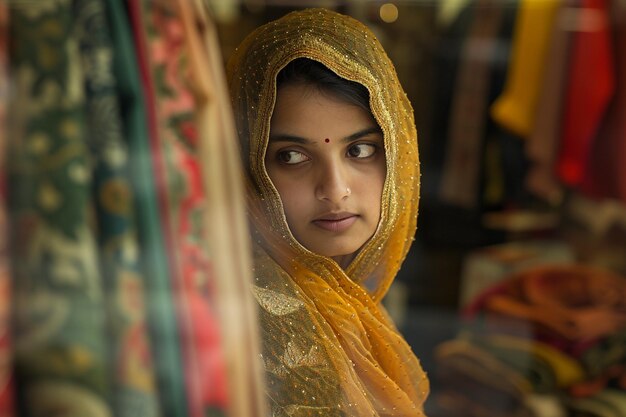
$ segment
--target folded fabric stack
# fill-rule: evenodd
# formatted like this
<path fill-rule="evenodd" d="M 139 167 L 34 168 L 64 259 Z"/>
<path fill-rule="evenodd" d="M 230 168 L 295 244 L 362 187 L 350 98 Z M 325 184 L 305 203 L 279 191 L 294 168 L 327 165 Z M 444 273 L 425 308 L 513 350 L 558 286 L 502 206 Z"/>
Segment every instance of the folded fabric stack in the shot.
<path fill-rule="evenodd" d="M 435 357 L 438 363 L 436 379 L 441 388 L 437 400 L 444 409 L 467 416 L 531 415 L 541 417 L 578 416 L 583 417 L 626 416 L 626 278 L 609 271 L 580 265 L 534 267 L 513 275 L 481 293 L 463 311 L 464 327 L 458 337 L 437 347 Z"/>

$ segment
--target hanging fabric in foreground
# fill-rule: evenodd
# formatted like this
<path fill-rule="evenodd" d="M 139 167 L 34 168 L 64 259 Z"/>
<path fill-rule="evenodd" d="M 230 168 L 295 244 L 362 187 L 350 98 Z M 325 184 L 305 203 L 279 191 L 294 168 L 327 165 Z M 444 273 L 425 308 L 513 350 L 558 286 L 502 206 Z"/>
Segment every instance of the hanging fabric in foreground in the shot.
<path fill-rule="evenodd" d="M 113 70 L 114 54 L 104 0 L 74 0 L 73 10 L 76 20 L 76 29 L 84 78 L 86 121 L 88 132 L 85 139 L 93 162 L 93 199 L 97 220 L 99 263 L 101 270 L 107 310 L 108 359 L 111 370 L 112 406 L 117 417 L 133 416 L 154 417 L 158 415 L 150 342 L 147 335 L 144 295 L 145 277 L 140 267 L 141 251 L 136 238 L 134 196 L 128 173 L 128 148 L 124 137 L 118 99 L 117 84 Z"/>
<path fill-rule="evenodd" d="M 203 169 L 202 173 L 208 202 L 203 219 L 216 274 L 216 293 L 219 297 L 212 296 L 219 303 L 224 348 L 229 353 L 228 384 L 231 393 L 236 393 L 237 397 L 231 396 L 229 407 L 231 415 L 245 417 L 266 415 L 265 399 L 261 375 L 260 363 L 257 359 L 260 353 L 256 311 L 249 294 L 249 284 L 252 280 L 252 261 L 247 255 L 251 250 L 246 220 L 242 172 L 237 146 L 237 136 L 230 109 L 229 100 L 215 28 L 200 0 L 194 0 L 193 5 L 188 0 L 177 0 L 179 11 L 183 20 L 187 41 L 191 50 L 190 74 L 196 101 L 195 120 L 198 126 L 200 140 L 198 149 Z M 215 384 L 207 385 L 206 376 L 203 384 L 205 390 Z"/>
<path fill-rule="evenodd" d="M 9 84 L 8 61 L 8 32 L 9 16 L 7 2 L 0 2 L 0 126 L 4 127 L 0 129 L 0 417 L 14 417 L 13 385 L 12 370 L 11 323 L 10 317 L 11 305 L 11 281 L 8 246 L 8 221 L 6 209 L 6 162 L 5 158 L 6 146 L 6 137 L 8 93 Z"/>
<path fill-rule="evenodd" d="M 194 120 L 194 98 L 187 82 L 189 61 L 191 52 L 186 42 L 182 21 L 174 9 L 165 3 L 145 1 L 143 5 L 148 58 L 155 93 L 156 135 L 152 138 L 151 147 L 154 158 L 155 173 L 160 182 L 158 191 L 160 216 L 170 260 L 171 286 L 176 302 L 177 323 L 180 329 L 180 338 L 186 399 L 190 416 L 203 416 L 207 405 L 221 411 L 226 405 L 226 393 L 214 391 L 203 392 L 202 381 L 203 375 L 199 372 L 215 372 L 208 378 L 221 381 L 214 386 L 220 389 L 224 388 L 225 372 L 223 368 L 204 368 L 199 355 L 206 349 L 212 351 L 206 353 L 218 357 L 216 364 L 221 364 L 223 355 L 220 347 L 219 326 L 211 306 L 202 301 L 202 292 L 211 293 L 214 279 L 211 261 L 208 255 L 203 227 L 200 221 L 206 204 L 201 175 L 200 162 L 197 155 L 198 135 Z"/>
<path fill-rule="evenodd" d="M 138 0 L 60 0 L 42 3 L 16 0 L 11 3 L 11 48 L 9 56 L 15 92 L 7 106 L 12 121 L 7 141 L 0 135 L 0 145 L 8 144 L 6 159 L 0 146 L 0 163 L 6 160 L 8 221 L 4 223 L 4 188 L 0 188 L 0 234 L 6 224 L 11 225 L 10 255 L 0 245 L 0 296 L 7 311 L 0 312 L 0 378 L 0 417 L 17 415 L 70 417 L 75 416 L 209 417 L 226 415 L 249 417 L 264 415 L 257 345 L 256 320 L 250 293 L 251 264 L 235 135 L 222 73 L 222 63 L 211 22 L 201 3 L 175 3 Z M 7 38 L 0 33 L 0 93 L 4 93 L 5 72 L 2 67 Z M 11 369 L 15 366 L 16 413 L 12 414 Z M 0 31 L 6 27 L 5 3 L 0 3 Z M 0 118 L 5 107 L 5 94 L 0 95 Z M 10 338 L 15 352 L 15 364 L 10 356 Z M 0 180 L 4 186 L 4 165 L 0 164 Z M 16 313 L 9 324 L 11 307 Z"/>
<path fill-rule="evenodd" d="M 229 102 L 225 95 L 214 94 L 216 80 L 210 79 L 208 71 L 219 69 L 208 60 L 209 55 L 220 62 L 218 50 L 207 56 L 207 38 L 201 35 L 199 27 L 207 28 L 208 20 L 201 12 L 204 6 L 156 1 L 144 1 L 143 6 L 146 41 L 146 60 L 150 65 L 149 74 L 154 90 L 154 110 L 156 116 L 151 146 L 156 177 L 160 183 L 159 207 L 171 264 L 170 270 L 172 290 L 176 295 L 178 324 L 181 330 L 181 346 L 188 411 L 191 416 L 222 415 L 230 410 L 237 416 L 254 415 L 259 412 L 255 393 L 261 392 L 255 374 L 257 353 L 254 326 L 247 325 L 253 318 L 248 286 L 251 272 L 243 205 L 243 191 L 238 176 L 238 158 L 234 157 L 236 142 L 233 129 L 223 125 L 230 117 Z M 227 334 L 228 350 L 224 351 L 223 332 L 242 328 L 246 331 Z M 227 382 L 226 362 L 237 365 L 228 372 L 236 381 Z M 243 374 L 238 366 L 248 365 Z M 244 350 L 238 345 L 247 339 Z M 224 182 L 231 185 L 226 194 Z M 234 315 L 241 309 L 239 319 Z"/>
<path fill-rule="evenodd" d="M 13 332 L 19 415 L 37 416 L 66 415 L 113 416 L 110 406 L 109 364 L 105 336 L 106 318 L 94 228 L 90 220 L 92 207 L 91 194 L 92 177 L 86 140 L 85 107 L 80 59 L 71 1 L 49 2 L 15 2 L 11 4 L 10 26 L 11 46 L 10 61 L 11 75 L 15 90 L 10 102 L 9 115 L 12 125 L 9 138 L 8 161 L 9 199 L 14 313 Z"/>
<path fill-rule="evenodd" d="M 170 277 L 170 262 L 166 242 L 167 233 L 160 218 L 159 201 L 160 195 L 158 191 L 164 188 L 160 176 L 155 175 L 154 156 L 152 149 L 152 141 L 157 139 L 155 97 L 148 57 L 147 41 L 144 30 L 143 6 L 141 0 L 129 0 L 127 4 L 131 26 L 134 50 L 129 50 L 129 39 L 124 39 L 122 30 L 116 45 L 119 50 L 120 61 L 117 72 L 123 84 L 123 97 L 128 109 L 126 116 L 126 126 L 131 153 L 134 185 L 138 191 L 139 229 L 144 259 L 143 264 L 147 275 L 152 277 L 147 288 L 148 298 L 148 312 L 152 338 L 158 388 L 163 415 L 174 417 L 187 417 L 187 404 L 183 379 L 181 349 L 178 339 L 179 332 Z M 118 29 L 124 29 L 121 13 L 118 13 Z M 124 7 L 122 0 L 116 0 L 119 6 L 111 9 L 120 9 Z"/>

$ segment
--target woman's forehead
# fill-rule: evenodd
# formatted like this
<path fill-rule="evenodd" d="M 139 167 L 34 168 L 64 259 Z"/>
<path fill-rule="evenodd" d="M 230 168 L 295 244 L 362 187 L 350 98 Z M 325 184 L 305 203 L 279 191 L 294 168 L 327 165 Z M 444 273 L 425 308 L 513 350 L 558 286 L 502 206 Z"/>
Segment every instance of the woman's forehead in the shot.
<path fill-rule="evenodd" d="M 283 87 L 278 91 L 270 125 L 270 136 L 274 137 L 279 134 L 300 136 L 309 139 L 323 139 L 327 138 L 335 140 L 347 139 L 359 132 L 366 131 L 370 132 L 381 131 L 371 113 L 362 108 L 328 94 L 318 91 L 309 89 L 305 86 L 295 84 Z"/>

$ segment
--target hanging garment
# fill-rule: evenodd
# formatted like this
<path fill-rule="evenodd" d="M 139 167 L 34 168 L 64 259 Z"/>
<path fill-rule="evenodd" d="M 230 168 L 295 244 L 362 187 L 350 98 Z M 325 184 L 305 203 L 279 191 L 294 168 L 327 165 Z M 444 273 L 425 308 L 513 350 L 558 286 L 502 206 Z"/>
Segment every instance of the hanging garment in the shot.
<path fill-rule="evenodd" d="M 559 177 L 567 186 L 578 186 L 584 177 L 587 168 L 590 151 L 610 100 L 614 93 L 615 84 L 614 49 L 610 32 L 608 8 L 610 4 L 605 0 L 582 0 L 578 22 L 579 30 L 573 35 L 571 47 L 570 74 L 568 81 L 563 119 L 562 135 L 556 168 Z"/>
<path fill-rule="evenodd" d="M 380 302 L 394 278 L 408 250 L 415 230 L 419 187 L 419 169 L 416 132 L 411 107 L 399 83 L 392 64 L 371 31 L 355 19 L 323 9 L 309 9 L 289 14 L 256 30 L 246 38 L 229 61 L 227 72 L 246 172 L 248 213 L 253 228 L 254 272 L 253 292 L 259 306 L 263 362 L 265 367 L 268 400 L 274 415 L 311 414 L 365 416 L 423 416 L 423 406 L 428 390 L 428 381 L 415 355 L 380 306 Z M 369 91 L 372 111 L 383 132 L 387 170 L 378 229 L 344 271 L 333 259 L 306 250 L 293 236 L 286 221 L 280 198 L 265 169 L 264 156 L 269 137 L 269 123 L 274 104 L 276 75 L 287 63 L 298 58 L 307 58 L 319 62 L 340 76 L 366 86 Z"/>
<path fill-rule="evenodd" d="M 0 165 L 0 233 L 10 225 L 10 254 L 0 237 L 0 296 L 7 313 L 0 315 L 0 353 L 8 356 L 0 372 L 0 414 L 12 416 L 11 370 L 16 366 L 17 415 L 162 416 L 263 416 L 257 331 L 250 287 L 251 262 L 235 133 L 215 34 L 203 3 L 103 0 L 64 0 L 51 4 L 11 3 L 11 51 L 7 50 L 5 3 L 0 4 L 0 117 L 9 109 L 9 136 L 0 136 Z M 10 58 L 15 93 L 5 107 L 6 61 Z M 8 360 L 11 341 L 15 341 L 15 365 Z M 177 60 L 169 60 L 167 46 L 177 47 Z M 9 202 L 8 221 L 4 217 L 4 200 Z M 232 350 L 224 353 L 224 339 Z M 213 264 L 212 254 L 223 258 Z"/>
<path fill-rule="evenodd" d="M 136 238 L 134 196 L 128 170 L 128 149 L 120 115 L 117 86 L 113 68 L 114 53 L 105 8 L 105 2 L 101 0 L 75 0 L 73 12 L 76 20 L 77 34 L 85 83 L 85 109 L 87 113 L 87 142 L 93 163 L 93 199 L 97 221 L 98 247 L 103 284 L 106 298 L 110 357 L 111 381 L 113 394 L 112 403 L 115 416 L 158 416 L 158 407 L 150 342 L 147 329 L 144 297 L 145 277 L 140 268 L 141 251 Z"/>
<path fill-rule="evenodd" d="M 424 143 L 420 143 L 420 148 L 427 147 L 428 158 L 424 158 L 421 163 L 421 167 L 424 173 L 423 177 L 422 192 L 425 196 L 432 195 L 432 201 L 438 200 L 438 189 L 440 181 L 441 169 L 446 156 L 450 111 L 455 90 L 453 80 L 458 77 L 459 62 L 463 50 L 464 40 L 471 26 L 472 18 L 472 11 L 470 7 L 465 7 L 460 11 L 458 16 L 446 26 L 437 28 L 438 42 L 433 52 L 435 62 L 432 99 L 430 100 L 431 112 L 430 130 L 432 138 Z"/>
<path fill-rule="evenodd" d="M 451 104 L 447 146 L 440 188 L 440 198 L 445 202 L 468 208 L 475 208 L 478 203 L 483 145 L 487 122 L 484 116 L 488 107 L 491 76 L 491 65 L 498 45 L 496 41 L 502 20 L 503 10 L 501 5 L 491 1 L 480 1 L 473 8 L 474 14 L 470 30 L 464 42 L 460 58 L 460 64 L 454 84 L 455 90 Z"/>
<path fill-rule="evenodd" d="M 84 87 L 74 15 L 69 1 L 32 3 L 16 2 L 11 4 L 10 35 L 12 48 L 9 55 L 11 76 L 15 90 L 9 105 L 11 125 L 8 151 L 9 217 L 11 240 L 14 357 L 19 408 L 18 415 L 50 415 L 62 410 L 67 415 L 112 416 L 109 356 L 106 335 L 105 297 L 99 268 L 95 229 L 91 221 L 92 205 L 91 201 L 92 175 L 87 140 Z"/>
<path fill-rule="evenodd" d="M 161 218 L 160 208 L 163 204 L 162 192 L 164 185 L 162 175 L 158 168 L 161 160 L 158 147 L 154 149 L 154 143 L 158 137 L 156 106 L 156 98 L 151 70 L 149 66 L 149 53 L 146 36 L 142 1 L 132 0 L 127 4 L 135 52 L 128 49 L 129 39 L 121 36 L 116 45 L 121 52 L 117 70 L 129 110 L 126 114 L 127 129 L 134 170 L 133 176 L 138 193 L 138 223 L 144 258 L 144 269 L 151 278 L 147 287 L 149 318 L 160 403 L 163 416 L 184 417 L 189 416 L 183 371 L 181 346 L 179 339 L 180 332 L 175 309 L 175 297 L 171 281 L 172 261 L 169 256 L 172 252 L 167 243 L 168 233 Z M 136 74 L 132 68 L 138 68 Z"/>
<path fill-rule="evenodd" d="M 589 196 L 596 199 L 611 199 L 626 204 L 626 165 L 623 160 L 626 153 L 626 21 L 626 6 L 615 5 L 619 8 L 614 15 L 618 20 L 614 27 L 614 41 L 616 85 L 615 94 L 607 110 L 606 116 L 598 133 L 597 139 L 593 141 L 588 168 L 585 172 L 580 189 Z"/>
<path fill-rule="evenodd" d="M 532 132 L 535 121 L 536 109 L 544 75 L 548 49 L 557 11 L 561 2 L 560 0 L 522 0 L 517 15 L 512 43 L 512 49 L 511 62 L 504 90 L 501 95 L 491 107 L 491 114 L 494 120 L 510 131 L 521 137 L 526 137 Z"/>
<path fill-rule="evenodd" d="M 197 343 L 203 403 L 224 405 L 226 395 L 230 392 L 228 403 L 229 414 L 242 417 L 266 415 L 266 409 L 259 357 L 260 343 L 256 312 L 249 286 L 252 281 L 252 261 L 250 255 L 249 232 L 246 219 L 242 169 L 237 147 L 237 138 L 222 67 L 222 60 L 212 20 L 200 1 L 177 0 L 177 7 L 183 23 L 187 44 L 190 50 L 189 80 L 196 104 L 194 119 L 198 129 L 198 156 L 202 164 L 202 176 L 206 192 L 207 208 L 204 212 L 203 221 L 207 231 L 208 244 L 217 278 L 211 293 L 205 294 L 202 304 L 217 305 L 216 312 L 207 312 L 219 316 L 228 377 L 224 377 L 224 358 L 215 354 L 212 343 Z M 211 330 L 202 319 L 200 325 L 206 332 Z"/>
<path fill-rule="evenodd" d="M 247 335 L 249 343 L 246 349 L 237 349 L 235 344 L 243 342 L 240 336 L 236 342 L 228 335 L 233 351 L 224 352 L 222 335 L 226 328 L 239 329 L 237 336 L 251 328 L 252 311 L 247 301 L 252 295 L 245 290 L 250 280 L 245 243 L 248 239 L 243 218 L 234 217 L 237 209 L 243 216 L 242 207 L 232 207 L 233 213 L 226 213 L 220 208 L 227 200 L 208 200 L 208 193 L 214 196 L 225 174 L 232 175 L 238 170 L 221 155 L 204 154 L 208 159 L 201 159 L 201 148 L 205 142 L 227 140 L 227 131 L 218 131 L 219 126 L 207 126 L 211 120 L 204 119 L 209 105 L 206 88 L 211 82 L 198 63 L 207 52 L 200 35 L 202 5 L 150 1 L 144 3 L 146 43 L 150 74 L 155 90 L 155 137 L 151 144 L 155 162 L 155 172 L 160 181 L 160 216 L 164 229 L 171 262 L 171 285 L 177 301 L 176 310 L 181 336 L 186 394 L 190 416 L 225 415 L 230 407 L 229 398 L 234 398 L 233 408 L 252 416 L 257 412 L 259 394 L 244 399 L 243 395 L 257 391 L 255 373 L 258 368 L 255 331 Z M 227 392 L 227 362 L 251 366 L 242 374 L 240 367 L 232 386 L 234 393 Z M 241 310 L 240 323 L 230 326 L 228 320 L 235 318 L 230 309 Z M 229 287 L 219 283 L 227 281 L 236 290 L 223 294 L 219 291 Z M 218 95 L 209 106 L 227 106 L 228 101 L 217 103 Z M 217 250 L 208 246 L 225 245 L 229 240 L 233 244 Z M 216 169 L 217 177 L 210 177 L 203 173 Z M 218 138 L 200 135 L 218 133 Z M 236 197 L 228 197 L 232 203 L 237 204 Z M 203 123 L 203 131 L 199 130 L 198 123 Z M 219 302 L 229 305 L 220 309 Z M 216 254 L 224 256 L 216 262 Z M 220 299 L 231 295 L 232 300 Z M 229 115 L 220 116 L 223 122 Z M 234 272 L 238 273 L 236 277 L 228 276 Z M 235 177 L 226 181 L 237 182 Z M 235 399 L 242 394 L 242 401 Z"/>
<path fill-rule="evenodd" d="M 9 86 L 8 53 L 9 10 L 6 2 L 1 2 L 0 7 L 0 126 L 4 127 L 0 131 L 0 307 L 0 416 L 14 417 L 14 392 L 13 369 L 11 360 L 12 352 L 11 320 L 10 316 L 11 296 L 11 280 L 9 244 L 9 228 L 7 208 L 6 160 L 7 132 L 7 106 L 9 97 L 8 90 Z"/>
<path fill-rule="evenodd" d="M 185 41 L 182 22 L 173 7 L 162 2 L 144 1 L 144 13 L 148 60 L 155 93 L 156 135 L 151 142 L 156 177 L 160 178 L 159 201 L 160 216 L 170 260 L 171 286 L 175 301 L 177 321 L 181 331 L 179 338 L 183 360 L 183 372 L 189 415 L 198 417 L 203 414 L 202 395 L 198 371 L 199 365 L 195 343 L 200 328 L 195 320 L 202 322 L 202 306 L 195 290 L 208 291 L 212 280 L 212 267 L 207 255 L 206 242 L 202 225 L 196 219 L 201 218 L 204 202 L 204 190 L 201 182 L 199 162 L 196 155 L 198 137 L 193 118 L 195 104 L 187 82 L 189 49 Z M 212 329 L 218 329 L 213 316 L 207 315 L 204 325 Z M 215 343 L 215 339 L 210 337 L 206 342 Z"/>
<path fill-rule="evenodd" d="M 565 87 L 567 81 L 569 49 L 571 40 L 571 31 L 567 24 L 568 18 L 573 1 L 565 1 L 558 8 L 551 35 L 545 65 L 545 73 L 542 80 L 531 132 L 526 141 L 525 150 L 531 163 L 525 182 L 528 190 L 556 206 L 562 199 L 563 190 L 556 176 L 554 169 L 561 133 L 562 110 L 564 106 Z"/>

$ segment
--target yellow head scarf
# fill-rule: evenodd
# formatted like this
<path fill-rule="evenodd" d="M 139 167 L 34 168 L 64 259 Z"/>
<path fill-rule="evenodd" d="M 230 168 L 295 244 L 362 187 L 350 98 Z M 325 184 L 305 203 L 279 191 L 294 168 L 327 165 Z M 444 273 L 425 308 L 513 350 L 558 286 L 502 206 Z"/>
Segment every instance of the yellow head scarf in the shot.
<path fill-rule="evenodd" d="M 419 168 L 416 133 L 412 108 L 399 82 L 392 63 L 371 31 L 355 19 L 324 9 L 309 9 L 291 13 L 256 30 L 245 39 L 228 63 L 228 78 L 244 160 L 247 167 L 248 208 L 254 236 L 255 255 L 254 294 L 261 308 L 263 356 L 267 378 L 269 400 L 275 415 L 421 416 L 424 401 L 428 391 L 428 382 L 415 355 L 382 310 L 379 303 L 390 285 L 407 253 L 415 232 L 419 195 Z M 270 121 L 276 97 L 276 76 L 283 67 L 296 58 L 307 58 L 320 62 L 340 76 L 364 85 L 370 93 L 370 108 L 384 135 L 387 174 L 382 195 L 381 220 L 375 233 L 344 272 L 333 259 L 308 251 L 295 240 L 288 227 L 280 198 L 265 169 L 264 158 L 268 143 Z"/>

